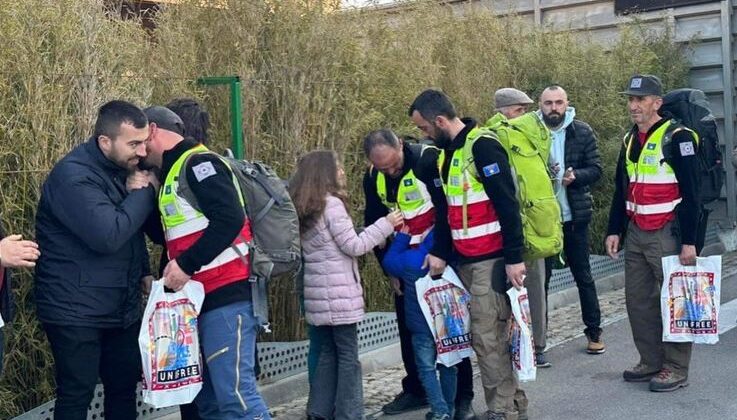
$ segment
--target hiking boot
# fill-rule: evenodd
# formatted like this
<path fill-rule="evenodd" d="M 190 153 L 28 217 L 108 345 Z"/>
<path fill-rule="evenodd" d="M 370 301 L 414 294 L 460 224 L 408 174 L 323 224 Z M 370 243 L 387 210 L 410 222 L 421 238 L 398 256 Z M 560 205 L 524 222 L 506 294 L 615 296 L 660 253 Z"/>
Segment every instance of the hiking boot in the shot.
<path fill-rule="evenodd" d="M 401 392 L 389 403 L 382 407 L 383 412 L 388 415 L 394 415 L 423 408 L 429 406 L 426 398 L 419 397 L 409 393 Z"/>
<path fill-rule="evenodd" d="M 517 412 L 504 413 L 502 412 L 487 411 L 485 414 L 485 420 L 520 420 Z"/>
<path fill-rule="evenodd" d="M 428 412 L 427 414 L 426 412 L 425 419 L 428 420 L 450 420 L 451 418 L 449 414 L 437 414 L 432 412 Z"/>
<path fill-rule="evenodd" d="M 552 365 L 546 358 L 545 354 L 542 352 L 536 352 L 535 355 L 536 367 L 541 368 L 548 368 L 552 366 Z"/>
<path fill-rule="evenodd" d="M 603 354 L 606 350 L 605 346 L 601 337 L 600 331 L 595 333 L 587 333 L 586 335 L 588 340 L 588 344 L 586 350 L 588 354 Z"/>
<path fill-rule="evenodd" d="M 454 420 L 476 420 L 477 418 L 473 410 L 472 405 L 472 400 L 467 398 L 463 398 L 456 404 L 455 411 Z"/>
<path fill-rule="evenodd" d="M 657 369 L 653 369 L 647 366 L 640 363 L 632 368 L 628 369 L 623 372 L 623 379 L 628 382 L 644 382 L 649 381 L 659 372 Z"/>
<path fill-rule="evenodd" d="M 668 368 L 664 368 L 655 376 L 650 380 L 649 389 L 654 392 L 667 392 L 674 391 L 682 387 L 688 386 L 687 375 L 682 374 L 675 372 Z"/>

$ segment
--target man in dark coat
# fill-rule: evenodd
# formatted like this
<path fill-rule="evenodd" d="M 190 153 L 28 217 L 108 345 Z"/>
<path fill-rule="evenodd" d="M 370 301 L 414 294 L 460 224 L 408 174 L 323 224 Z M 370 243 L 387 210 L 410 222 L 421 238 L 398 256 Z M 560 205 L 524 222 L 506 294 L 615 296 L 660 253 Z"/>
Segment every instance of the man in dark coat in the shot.
<path fill-rule="evenodd" d="M 106 419 L 131 419 L 136 417 L 136 385 L 141 377 L 140 354 L 137 343 L 141 317 L 141 283 L 150 278 L 147 252 L 141 227 L 155 207 L 156 192 L 148 173 L 138 169 L 138 162 L 145 157 L 149 129 L 146 115 L 135 105 L 122 101 L 112 101 L 100 107 L 93 136 L 59 161 L 44 182 L 36 220 L 36 238 L 41 249 L 41 256 L 36 268 L 35 287 L 37 314 L 50 342 L 56 369 L 56 394 L 55 417 L 66 419 L 85 419 L 99 376 L 102 381 L 105 393 L 104 409 Z"/>

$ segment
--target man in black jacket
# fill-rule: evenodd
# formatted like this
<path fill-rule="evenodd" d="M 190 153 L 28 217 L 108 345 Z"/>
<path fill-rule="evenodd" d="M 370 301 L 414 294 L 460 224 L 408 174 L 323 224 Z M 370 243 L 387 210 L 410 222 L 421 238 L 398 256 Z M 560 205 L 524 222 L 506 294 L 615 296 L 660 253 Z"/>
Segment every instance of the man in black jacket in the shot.
<path fill-rule="evenodd" d="M 11 274 L 9 268 L 29 267 L 34 267 L 39 255 L 38 246 L 35 242 L 22 239 L 21 235 L 11 235 L 6 237 L 0 225 L 0 375 L 2 372 L 2 366 L 4 335 L 3 325 L 11 321 L 13 314 L 13 304 L 11 292 Z"/>
<path fill-rule="evenodd" d="M 145 144 L 149 134 L 147 117 L 135 105 L 122 101 L 112 101 L 99 108 L 94 135 L 86 142 L 78 146 L 55 165 L 43 185 L 36 220 L 36 235 L 41 251 L 35 275 L 35 292 L 38 316 L 47 334 L 55 361 L 57 390 L 54 416 L 67 420 L 85 419 L 99 376 L 102 380 L 105 392 L 104 410 L 106 419 L 131 419 L 136 417 L 136 385 L 142 374 L 137 340 L 141 316 L 141 283 L 149 274 L 148 256 L 141 227 L 155 206 L 155 190 L 147 173 L 137 170 L 137 163 L 146 155 Z"/>
<path fill-rule="evenodd" d="M 569 106 L 567 94 L 563 88 L 556 85 L 548 86 L 542 93 L 539 102 L 539 115 L 551 131 L 552 143 L 549 161 L 551 172 L 555 178 L 554 184 L 556 194 L 561 210 L 564 238 L 564 253 L 579 292 L 583 322 L 586 327 L 584 331 L 588 339 L 587 353 L 592 354 L 600 354 L 605 352 L 605 347 L 601 337 L 601 315 L 595 283 L 592 277 L 589 259 L 589 250 L 588 229 L 592 214 L 591 186 L 601 178 L 602 167 L 594 133 L 589 125 L 575 118 L 575 108 Z M 546 295 L 552 270 L 553 263 L 557 257 L 551 257 L 546 260 Z"/>

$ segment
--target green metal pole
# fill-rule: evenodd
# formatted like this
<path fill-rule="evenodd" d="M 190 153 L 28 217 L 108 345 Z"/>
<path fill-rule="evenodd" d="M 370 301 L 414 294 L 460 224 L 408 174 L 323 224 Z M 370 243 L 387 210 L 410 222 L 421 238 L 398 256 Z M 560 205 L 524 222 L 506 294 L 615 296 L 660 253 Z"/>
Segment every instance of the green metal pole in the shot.
<path fill-rule="evenodd" d="M 238 159 L 244 159 L 244 147 L 243 130 L 242 115 L 241 84 L 239 76 L 221 76 L 219 77 L 202 77 L 197 80 L 198 83 L 206 86 L 221 85 L 228 84 L 230 91 L 230 110 L 231 132 L 231 143 L 234 156 Z"/>

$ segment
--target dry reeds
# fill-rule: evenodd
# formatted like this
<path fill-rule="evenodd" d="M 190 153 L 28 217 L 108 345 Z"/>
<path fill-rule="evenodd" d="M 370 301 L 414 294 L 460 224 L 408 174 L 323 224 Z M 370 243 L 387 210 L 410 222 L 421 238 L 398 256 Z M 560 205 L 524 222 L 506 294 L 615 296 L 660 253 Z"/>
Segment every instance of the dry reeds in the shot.
<path fill-rule="evenodd" d="M 40 184 L 54 163 L 89 134 L 97 107 L 109 99 L 122 98 L 143 104 L 162 104 L 177 96 L 194 96 L 206 103 L 212 115 L 215 150 L 229 146 L 228 93 L 224 88 L 204 88 L 193 82 L 199 76 L 239 75 L 243 81 L 243 116 L 247 156 L 271 163 L 283 177 L 289 176 L 298 155 L 316 148 L 333 148 L 342 154 L 350 183 L 350 196 L 355 220 L 362 220 L 361 178 L 366 165 L 359 146 L 363 134 L 378 127 L 391 127 L 402 133 L 414 132 L 405 111 L 417 93 L 428 87 L 440 87 L 451 95 L 462 114 L 484 120 L 491 115 L 491 98 L 497 87 L 514 86 L 535 97 L 549 83 L 565 86 L 579 117 L 596 129 L 605 164 L 605 178 L 596 188 L 592 243 L 599 248 L 613 185 L 613 164 L 627 120 L 623 98 L 616 94 L 635 71 L 660 74 L 669 88 L 684 84 L 687 68 L 681 46 L 673 43 L 668 32 L 641 33 L 638 26 L 623 30 L 621 39 L 607 50 L 586 39 L 585 33 L 554 33 L 529 26 L 515 17 L 501 20 L 482 10 L 469 11 L 459 18 L 446 6 L 424 2 L 398 14 L 369 11 L 334 12 L 336 1 L 268 0 L 216 0 L 211 7 L 201 0 L 184 1 L 178 6 L 165 6 L 156 16 L 156 29 L 147 34 L 137 21 L 120 21 L 118 12 L 104 9 L 103 0 L 0 0 L 0 174 L 0 217 L 7 230 L 33 237 L 33 222 Z M 43 333 L 34 316 L 31 272 L 20 272 L 15 287 L 19 311 L 13 325 L 6 327 L 7 351 L 0 391 L 0 419 L 14 416 L 53 397 L 52 361 Z M 266 340 L 294 340 L 304 333 L 291 279 L 278 279 L 271 287 L 274 334 Z M 392 310 L 392 296 L 374 258 L 361 259 L 368 310 Z"/>

